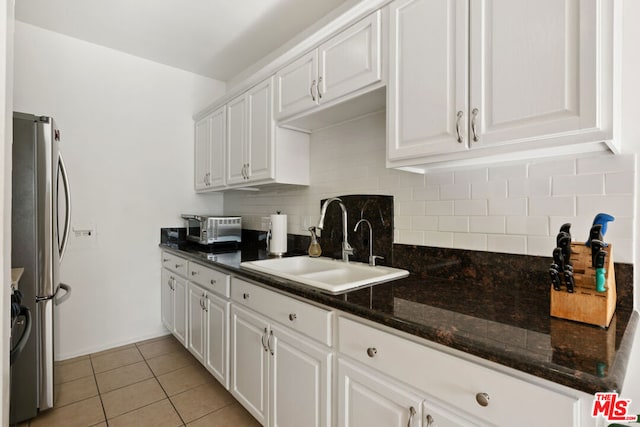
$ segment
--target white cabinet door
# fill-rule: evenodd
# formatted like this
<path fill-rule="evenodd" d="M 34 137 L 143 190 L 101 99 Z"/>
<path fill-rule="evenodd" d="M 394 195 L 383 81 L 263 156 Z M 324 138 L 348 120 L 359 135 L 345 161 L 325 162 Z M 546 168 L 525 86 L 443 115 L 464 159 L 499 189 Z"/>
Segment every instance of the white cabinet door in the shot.
<path fill-rule="evenodd" d="M 186 332 L 187 320 L 187 281 L 183 278 L 179 276 L 174 276 L 174 327 L 173 331 L 174 335 L 183 345 L 187 346 L 188 344 Z"/>
<path fill-rule="evenodd" d="M 247 182 L 251 182 L 269 179 L 273 178 L 273 167 L 274 159 L 273 148 L 274 132 L 273 109 L 273 79 L 271 78 L 248 91 L 247 96 L 247 103 L 248 113 L 247 117 L 248 127 L 247 147 L 245 151 L 247 154 L 245 161 L 248 164 L 246 173 L 248 176 Z"/>
<path fill-rule="evenodd" d="M 338 362 L 338 396 L 339 414 L 338 423 L 339 427 L 367 427 L 374 426 L 397 427 L 421 427 L 422 411 L 422 399 L 417 395 L 407 390 L 398 384 L 382 378 L 379 373 L 351 363 L 339 357 Z"/>
<path fill-rule="evenodd" d="M 205 341 L 205 308 L 204 304 L 206 292 L 201 288 L 189 282 L 188 287 L 188 337 L 187 341 L 189 350 L 200 363 L 204 363 Z"/>
<path fill-rule="evenodd" d="M 229 389 L 229 379 L 228 370 L 229 362 L 228 358 L 229 342 L 228 326 L 229 302 L 209 292 L 205 295 L 205 316 L 206 322 L 205 335 L 205 359 L 204 364 L 208 371 L 227 389 Z"/>
<path fill-rule="evenodd" d="M 268 347 L 271 355 L 270 368 L 270 407 L 271 419 L 270 426 L 275 427 L 331 427 L 330 405 L 331 399 L 331 353 L 327 350 L 280 327 L 272 326 Z"/>
<path fill-rule="evenodd" d="M 198 191 L 207 190 L 210 185 L 211 163 L 210 165 L 211 153 L 211 129 L 212 120 L 209 116 L 196 122 L 195 127 L 195 171 L 194 175 L 195 183 L 195 190 Z"/>
<path fill-rule="evenodd" d="M 247 137 L 247 124 L 246 97 L 242 95 L 227 103 L 227 184 L 233 184 L 245 182 L 246 170 L 245 153 Z"/>
<path fill-rule="evenodd" d="M 377 82 L 382 79 L 381 52 L 382 45 L 380 31 L 381 11 L 377 11 L 342 32 L 319 47 L 319 69 L 317 85 L 317 96 L 320 103 L 330 101 Z"/>
<path fill-rule="evenodd" d="M 508 142 L 512 143 L 547 135 L 577 131 L 598 126 L 597 107 L 599 36 L 598 0 L 542 0 L 534 2 L 523 0 L 485 0 L 471 3 L 471 89 L 470 110 L 476 113 L 475 123 L 478 141 L 470 144 L 477 146 L 487 146 Z"/>
<path fill-rule="evenodd" d="M 479 425 L 471 422 L 467 419 L 463 419 L 456 414 L 455 411 L 446 409 L 429 401 L 425 401 L 423 404 L 423 427 L 471 427 Z"/>
<path fill-rule="evenodd" d="M 226 107 L 224 106 L 214 112 L 210 117 L 211 124 L 210 157 L 210 170 L 209 181 L 211 189 L 219 189 L 224 187 L 226 183 L 225 165 L 226 139 Z"/>
<path fill-rule="evenodd" d="M 277 94 L 276 101 L 276 119 L 284 118 L 311 108 L 317 105 L 318 95 L 317 90 L 318 68 L 318 51 L 315 49 L 277 72 L 276 77 Z"/>
<path fill-rule="evenodd" d="M 262 317 L 241 308 L 234 304 L 231 309 L 231 337 L 232 371 L 230 392 L 262 425 L 268 424 L 268 369 L 269 355 L 266 345 L 268 330 L 268 322 Z"/>
<path fill-rule="evenodd" d="M 388 132 L 388 160 L 397 160 L 429 155 L 467 150 L 468 93 L 468 0 L 397 0 L 390 5 L 390 25 L 389 76 L 387 90 Z"/>
<path fill-rule="evenodd" d="M 172 273 L 168 270 L 162 268 L 161 277 L 161 317 L 163 325 L 170 331 L 173 332 L 174 328 L 174 294 L 173 290 L 174 288 L 173 281 L 174 279 Z"/>

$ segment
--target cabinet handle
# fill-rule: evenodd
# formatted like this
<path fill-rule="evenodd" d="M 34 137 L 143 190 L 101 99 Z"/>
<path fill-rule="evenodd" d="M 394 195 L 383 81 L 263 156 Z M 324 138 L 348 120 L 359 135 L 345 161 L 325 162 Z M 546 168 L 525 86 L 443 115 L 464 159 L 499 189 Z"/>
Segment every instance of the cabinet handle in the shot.
<path fill-rule="evenodd" d="M 250 294 L 248 293 L 243 293 L 243 295 L 242 295 L 244 300 L 246 300 L 250 298 Z"/>
<path fill-rule="evenodd" d="M 288 315 L 290 321 L 292 321 L 296 320 L 297 316 L 295 313 L 290 313 L 289 316 Z"/>
<path fill-rule="evenodd" d="M 196 271 L 191 271 L 191 275 L 194 276 L 198 274 L 198 272 Z"/>
<path fill-rule="evenodd" d="M 318 99 L 319 101 L 322 98 L 321 85 L 323 77 L 322 79 L 321 75 L 318 79 L 317 87 Z"/>
<path fill-rule="evenodd" d="M 316 80 L 314 79 L 311 84 L 310 90 L 311 98 L 312 96 L 312 101 L 316 102 L 316 98 L 314 94 L 314 87 L 316 84 Z"/>
<path fill-rule="evenodd" d="M 261 342 L 265 352 L 267 352 L 268 351 L 267 346 L 265 343 L 265 338 L 267 334 L 267 328 L 264 328 L 264 333 L 261 337 Z"/>
<path fill-rule="evenodd" d="M 373 347 L 371 347 L 367 349 L 367 355 L 372 358 L 376 356 L 377 352 L 377 349 Z"/>
<path fill-rule="evenodd" d="M 202 299 L 199 300 L 199 301 L 201 309 L 204 310 L 204 304 Z"/>
<path fill-rule="evenodd" d="M 436 427 L 434 423 L 436 423 L 435 422 L 434 418 L 430 415 L 428 414 L 426 417 L 426 427 Z"/>
<path fill-rule="evenodd" d="M 170 259 L 163 258 L 163 263 L 166 262 L 170 261 L 168 260 Z"/>
<path fill-rule="evenodd" d="M 250 165 L 248 162 L 245 166 L 245 179 L 250 179 Z"/>
<path fill-rule="evenodd" d="M 463 111 L 458 111 L 457 114 L 456 124 L 457 142 L 462 144 L 463 140 L 463 135 L 461 134 L 460 127 L 460 123 L 463 117 Z"/>
<path fill-rule="evenodd" d="M 202 300 L 202 307 L 205 312 L 208 312 L 207 304 L 205 300 Z M 204 295 L 205 299 L 209 300 L 208 299 L 207 295 Z"/>
<path fill-rule="evenodd" d="M 472 111 L 472 115 L 471 128 L 473 136 L 473 140 L 474 142 L 478 142 L 479 140 L 476 128 L 476 120 L 479 113 L 479 110 L 475 107 Z"/>
<path fill-rule="evenodd" d="M 485 407 L 489 405 L 490 397 L 487 393 L 482 392 L 476 394 L 476 400 L 479 405 Z"/>
<path fill-rule="evenodd" d="M 179 268 L 182 267 L 182 264 L 175 264 L 175 268 Z"/>
<path fill-rule="evenodd" d="M 413 421 L 414 415 L 415 417 L 416 411 L 415 409 L 412 405 L 409 409 L 409 417 L 407 425 L 407 427 L 411 427 Z"/>
<path fill-rule="evenodd" d="M 274 355 L 274 351 L 271 346 L 271 339 L 273 336 L 273 332 L 271 329 L 269 336 L 267 340 L 267 346 L 269 350 L 271 355 Z"/>
<path fill-rule="evenodd" d="M 215 279 L 211 279 L 210 282 L 211 285 L 213 285 L 217 283 Z"/>
<path fill-rule="evenodd" d="M 246 179 L 245 170 L 245 164 L 242 165 L 241 174 L 243 179 Z"/>

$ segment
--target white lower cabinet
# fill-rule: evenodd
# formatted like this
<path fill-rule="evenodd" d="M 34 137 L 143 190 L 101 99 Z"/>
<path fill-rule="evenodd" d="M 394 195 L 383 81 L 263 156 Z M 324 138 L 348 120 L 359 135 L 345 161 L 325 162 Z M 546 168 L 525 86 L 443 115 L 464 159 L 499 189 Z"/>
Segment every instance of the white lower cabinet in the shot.
<path fill-rule="evenodd" d="M 161 312 L 161 317 L 164 325 L 183 345 L 187 345 L 186 329 L 187 321 L 186 317 L 187 301 L 187 281 L 170 270 L 162 269 Z"/>
<path fill-rule="evenodd" d="M 277 305 L 285 305 L 290 298 L 235 279 L 232 284 L 231 339 L 232 375 L 230 391 L 243 406 L 264 426 L 281 427 L 331 427 L 331 375 L 332 353 L 331 349 L 286 327 L 280 325 L 272 319 L 234 302 L 238 300 L 251 300 L 261 292 L 268 292 L 275 300 L 282 299 Z M 304 308 L 299 306 L 299 311 L 289 320 L 294 323 L 299 317 L 303 323 L 307 317 Z M 311 312 L 318 309 L 309 305 Z"/>

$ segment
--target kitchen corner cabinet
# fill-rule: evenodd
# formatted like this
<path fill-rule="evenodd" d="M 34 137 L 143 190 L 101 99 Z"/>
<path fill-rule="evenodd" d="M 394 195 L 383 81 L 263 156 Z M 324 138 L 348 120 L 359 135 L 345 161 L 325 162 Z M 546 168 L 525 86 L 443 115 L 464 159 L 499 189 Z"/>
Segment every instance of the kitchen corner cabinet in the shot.
<path fill-rule="evenodd" d="M 226 106 L 222 106 L 211 114 L 200 120 L 195 123 L 195 146 L 194 150 L 195 158 L 195 190 L 198 192 L 205 192 L 219 189 L 225 187 L 224 163 L 225 155 L 226 133 Z"/>
<path fill-rule="evenodd" d="M 613 135 L 612 115 L 613 79 L 613 3 L 594 0 L 567 0 L 535 2 L 524 0 L 489 0 L 481 1 L 457 0 L 397 0 L 390 5 L 390 30 L 388 95 L 388 167 L 407 166 L 457 159 L 574 145 L 576 151 L 588 149 L 586 143 L 611 143 Z"/>
<path fill-rule="evenodd" d="M 378 10 L 335 36 L 276 73 L 277 94 L 276 99 L 276 119 L 280 120 L 285 119 L 369 86 L 382 80 L 381 10 Z"/>
<path fill-rule="evenodd" d="M 232 371 L 230 392 L 263 425 L 276 427 L 331 427 L 331 372 L 332 353 L 330 349 L 296 332 L 292 328 L 281 326 L 275 319 L 294 325 L 297 329 L 322 341 L 326 339 L 332 313 L 234 278 L 232 285 L 231 342 Z"/>
<path fill-rule="evenodd" d="M 187 280 L 179 274 L 186 274 L 186 267 L 187 261 L 181 258 L 163 253 L 163 269 L 161 275 L 162 284 L 161 291 L 161 317 L 164 325 L 183 345 L 187 346 Z"/>

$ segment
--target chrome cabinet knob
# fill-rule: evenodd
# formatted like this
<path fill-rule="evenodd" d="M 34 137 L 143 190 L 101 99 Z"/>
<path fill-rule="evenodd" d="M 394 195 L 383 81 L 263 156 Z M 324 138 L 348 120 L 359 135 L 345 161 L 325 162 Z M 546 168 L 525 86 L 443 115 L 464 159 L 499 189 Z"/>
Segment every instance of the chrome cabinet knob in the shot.
<path fill-rule="evenodd" d="M 490 397 L 487 393 L 482 392 L 476 394 L 476 400 L 479 405 L 485 407 L 489 405 Z"/>
<path fill-rule="evenodd" d="M 376 356 L 377 354 L 377 349 L 373 347 L 371 347 L 367 349 L 367 355 L 372 358 Z"/>
<path fill-rule="evenodd" d="M 290 313 L 289 316 L 288 315 L 290 321 L 292 321 L 296 320 L 297 316 L 295 313 Z"/>

